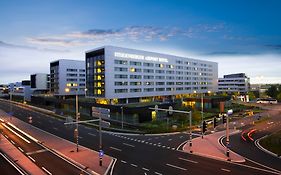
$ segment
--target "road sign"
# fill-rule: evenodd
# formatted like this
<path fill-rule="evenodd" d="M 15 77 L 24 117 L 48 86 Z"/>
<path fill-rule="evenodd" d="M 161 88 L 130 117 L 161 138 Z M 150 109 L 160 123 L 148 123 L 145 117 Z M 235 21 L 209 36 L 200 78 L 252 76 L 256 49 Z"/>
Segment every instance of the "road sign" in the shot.
<path fill-rule="evenodd" d="M 232 115 L 233 114 L 233 110 L 231 109 L 227 111 L 228 116 L 229 115 Z"/>
<path fill-rule="evenodd" d="M 92 107 L 92 112 L 94 112 L 104 114 L 110 114 L 110 109 L 97 107 Z"/>
<path fill-rule="evenodd" d="M 170 115 L 174 114 L 173 113 L 172 109 L 173 111 L 173 107 L 171 106 L 169 106 L 169 107 L 168 111 L 169 109 L 168 114 Z"/>
<path fill-rule="evenodd" d="M 97 117 L 101 116 L 101 118 L 110 118 L 110 115 L 108 114 L 104 114 L 96 112 L 92 112 L 92 116 L 96 116 Z"/>
<path fill-rule="evenodd" d="M 104 156 L 104 151 L 102 150 L 99 151 L 99 156 L 100 158 Z"/>
<path fill-rule="evenodd" d="M 158 105 L 155 105 L 155 112 L 158 112 Z"/>

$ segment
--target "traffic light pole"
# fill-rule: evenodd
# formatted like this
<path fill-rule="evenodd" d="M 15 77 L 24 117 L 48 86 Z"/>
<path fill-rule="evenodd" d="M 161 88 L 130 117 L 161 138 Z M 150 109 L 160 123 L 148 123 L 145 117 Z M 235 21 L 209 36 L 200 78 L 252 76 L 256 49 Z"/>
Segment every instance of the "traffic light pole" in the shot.
<path fill-rule="evenodd" d="M 230 115 L 226 114 L 226 155 L 228 159 L 229 160 L 230 160 L 230 156 L 229 145 L 229 116 Z"/>
<path fill-rule="evenodd" d="M 190 127 L 189 139 L 190 153 L 194 152 L 192 150 L 192 113 L 190 110 L 189 115 L 189 129 Z"/>

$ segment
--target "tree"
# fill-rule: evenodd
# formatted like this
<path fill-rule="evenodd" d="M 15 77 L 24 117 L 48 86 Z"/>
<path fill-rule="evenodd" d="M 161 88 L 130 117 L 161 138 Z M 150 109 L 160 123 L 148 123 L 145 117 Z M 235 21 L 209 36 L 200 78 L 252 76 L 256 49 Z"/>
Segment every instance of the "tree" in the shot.
<path fill-rule="evenodd" d="M 252 92 L 248 92 L 249 100 L 252 100 L 256 98 L 255 94 L 253 93 L 255 92 L 250 91 Z"/>
<path fill-rule="evenodd" d="M 271 87 L 267 90 L 266 94 L 271 97 L 273 98 L 277 98 L 278 94 L 281 93 L 281 85 L 271 85 Z"/>

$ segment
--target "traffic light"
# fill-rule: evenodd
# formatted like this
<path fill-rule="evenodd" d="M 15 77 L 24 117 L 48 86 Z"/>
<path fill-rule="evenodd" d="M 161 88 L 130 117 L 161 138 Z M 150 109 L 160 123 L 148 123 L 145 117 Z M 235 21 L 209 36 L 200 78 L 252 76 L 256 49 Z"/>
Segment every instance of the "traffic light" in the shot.
<path fill-rule="evenodd" d="M 203 132 L 204 134 L 207 130 L 207 124 L 204 120 L 203 122 Z"/>
<path fill-rule="evenodd" d="M 217 121 L 215 116 L 213 119 L 213 125 L 215 129 L 217 125 Z"/>
<path fill-rule="evenodd" d="M 223 115 L 222 118 L 223 124 L 227 123 L 226 122 L 226 115 Z"/>

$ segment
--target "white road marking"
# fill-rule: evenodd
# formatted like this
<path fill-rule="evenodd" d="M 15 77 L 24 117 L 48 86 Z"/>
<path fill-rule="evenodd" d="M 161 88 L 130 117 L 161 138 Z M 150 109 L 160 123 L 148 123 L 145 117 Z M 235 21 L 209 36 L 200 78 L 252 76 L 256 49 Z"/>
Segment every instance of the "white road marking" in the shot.
<path fill-rule="evenodd" d="M 183 138 L 183 136 L 178 137 L 181 138 Z"/>
<path fill-rule="evenodd" d="M 162 174 L 158 172 L 153 172 L 158 175 L 162 175 Z"/>
<path fill-rule="evenodd" d="M 127 162 L 123 160 L 120 161 L 125 164 L 127 163 Z"/>
<path fill-rule="evenodd" d="M 31 156 L 27 156 L 34 162 L 36 162 Z"/>
<path fill-rule="evenodd" d="M 22 152 L 24 152 L 24 150 L 20 147 L 17 148 Z"/>
<path fill-rule="evenodd" d="M 52 173 L 45 168 L 43 166 L 42 169 L 50 175 L 52 175 Z"/>
<path fill-rule="evenodd" d="M 186 159 L 179 157 L 178 159 L 189 162 L 194 163 L 199 163 L 197 161 L 193 161 L 193 160 Z"/>
<path fill-rule="evenodd" d="M 175 165 L 169 164 L 165 164 L 168 166 L 179 169 L 184 171 L 188 170 L 186 169 Z"/>
<path fill-rule="evenodd" d="M 92 133 L 88 133 L 88 135 L 95 136 L 96 136 L 96 135 Z"/>
<path fill-rule="evenodd" d="M 12 144 L 14 144 L 16 143 L 12 140 L 11 139 Z"/>
<path fill-rule="evenodd" d="M 170 149 L 170 147 L 168 147 L 166 148 Z"/>
<path fill-rule="evenodd" d="M 168 139 L 168 141 L 172 141 L 172 139 Z"/>
<path fill-rule="evenodd" d="M 162 148 L 163 148 L 167 147 L 163 145 Z"/>
<path fill-rule="evenodd" d="M 113 147 L 108 147 L 114 150 L 122 152 L 121 151 L 123 150 Z"/>
<path fill-rule="evenodd" d="M 223 171 L 230 172 L 230 170 L 222 168 L 220 169 Z"/>
<path fill-rule="evenodd" d="M 8 129 L 10 131 L 16 135 L 29 144 L 31 142 L 29 141 L 20 135 L 9 127 L 5 124 L 3 123 L 2 125 Z M 6 135 L 4 136 L 8 138 L 8 136 Z"/>
<path fill-rule="evenodd" d="M 142 168 L 143 170 L 148 171 L 150 170 L 146 168 Z"/>
<path fill-rule="evenodd" d="M 129 164 L 134 167 L 138 167 L 138 166 L 134 164 Z"/>
<path fill-rule="evenodd" d="M 53 128 L 54 130 L 58 130 L 58 128 L 54 127 Z"/>
<path fill-rule="evenodd" d="M 31 152 L 27 152 L 26 155 L 31 155 L 44 152 L 49 151 L 46 149 L 42 149 L 40 150 L 39 150 Z"/>
<path fill-rule="evenodd" d="M 172 148 L 172 150 L 175 150 L 175 148 Z"/>
<path fill-rule="evenodd" d="M 135 146 L 130 144 L 124 143 L 123 144 L 130 147 L 135 147 Z"/>

